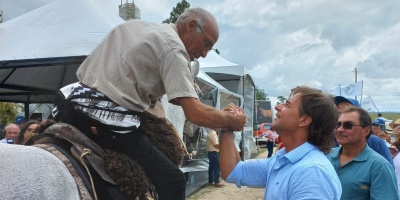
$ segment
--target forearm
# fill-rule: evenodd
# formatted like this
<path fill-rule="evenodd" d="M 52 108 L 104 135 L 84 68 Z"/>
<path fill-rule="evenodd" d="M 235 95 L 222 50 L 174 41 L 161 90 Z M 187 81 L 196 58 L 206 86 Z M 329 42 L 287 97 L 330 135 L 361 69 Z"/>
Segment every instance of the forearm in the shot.
<path fill-rule="evenodd" d="M 235 167 L 238 162 L 240 161 L 240 157 L 234 143 L 234 136 L 233 132 L 228 132 L 230 133 L 221 133 L 220 138 L 220 146 L 219 144 L 220 152 L 220 163 L 221 177 L 225 180 L 229 175 Z"/>
<path fill-rule="evenodd" d="M 185 113 L 186 118 L 193 123 L 202 126 L 210 128 L 217 129 L 221 128 L 225 129 L 238 131 L 243 129 L 246 119 L 245 115 L 235 115 L 229 112 L 216 110 L 215 108 L 208 106 L 200 102 L 199 100 L 191 98 L 178 98 L 178 100 L 183 109 Z"/>
<path fill-rule="evenodd" d="M 221 128 L 225 129 L 234 130 L 234 126 L 232 125 L 240 123 L 239 118 L 227 112 L 220 111 L 213 108 L 205 105 L 204 109 L 201 109 L 201 111 L 194 115 L 187 115 L 188 120 L 195 124 L 206 127 L 217 129 Z"/>

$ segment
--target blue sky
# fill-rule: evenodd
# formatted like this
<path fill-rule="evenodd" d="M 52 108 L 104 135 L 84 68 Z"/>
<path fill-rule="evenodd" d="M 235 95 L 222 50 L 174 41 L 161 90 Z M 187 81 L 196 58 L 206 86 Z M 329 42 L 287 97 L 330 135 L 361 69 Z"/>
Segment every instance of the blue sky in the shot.
<path fill-rule="evenodd" d="M 395 0 L 377 1 L 356 0 L 350 1 L 338 0 L 334 1 L 322 0 L 298 0 L 294 1 L 280 0 L 254 0 L 250 1 L 236 0 L 188 0 L 192 7 L 203 7 L 215 15 L 220 27 L 220 38 L 214 47 L 219 49 L 221 56 L 230 61 L 245 66 L 245 72 L 251 75 L 258 87 L 263 89 L 273 101 L 278 96 L 287 96 L 291 88 L 300 85 L 306 85 L 318 88 L 326 88 L 353 83 L 355 79 L 354 69 L 357 68 L 357 81 L 363 81 L 363 97 L 370 95 L 379 111 L 400 111 L 400 82 L 399 78 L 400 44 L 400 2 Z M 180 1 L 174 0 L 136 0 L 135 3 L 141 11 L 141 19 L 159 23 L 169 17 L 172 8 Z M 21 0 L 0 0 L 0 8 L 4 13 L 4 21 L 8 20 L 53 0 L 35 0 L 34 2 Z M 117 0 L 116 5 L 122 2 Z"/>

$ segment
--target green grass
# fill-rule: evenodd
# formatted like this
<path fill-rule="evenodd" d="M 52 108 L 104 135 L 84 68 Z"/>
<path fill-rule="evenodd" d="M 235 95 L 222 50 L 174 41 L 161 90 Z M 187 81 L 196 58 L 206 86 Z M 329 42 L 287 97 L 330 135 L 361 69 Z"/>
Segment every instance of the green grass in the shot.
<path fill-rule="evenodd" d="M 387 119 L 395 121 L 395 120 L 400 118 L 400 113 L 390 112 L 381 112 L 383 117 Z M 378 117 L 377 112 L 373 112 L 369 113 L 370 115 L 372 120 L 373 120 Z"/>

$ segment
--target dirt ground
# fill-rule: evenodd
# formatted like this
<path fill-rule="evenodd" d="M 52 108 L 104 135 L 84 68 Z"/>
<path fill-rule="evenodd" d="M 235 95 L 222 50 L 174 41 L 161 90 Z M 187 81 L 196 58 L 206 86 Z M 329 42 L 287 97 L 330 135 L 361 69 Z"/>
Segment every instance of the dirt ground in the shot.
<path fill-rule="evenodd" d="M 215 199 L 222 200 L 244 200 L 242 199 L 251 200 L 258 200 L 263 199 L 265 188 L 248 188 L 243 186 L 242 188 L 237 188 L 236 185 L 224 182 L 221 178 L 221 183 L 225 185 L 224 187 L 220 188 L 214 188 L 216 187 L 206 185 L 200 190 L 188 198 L 186 200 L 217 200 Z M 256 156 L 259 158 L 266 158 L 268 153 L 265 148 L 261 148 L 260 153 Z"/>

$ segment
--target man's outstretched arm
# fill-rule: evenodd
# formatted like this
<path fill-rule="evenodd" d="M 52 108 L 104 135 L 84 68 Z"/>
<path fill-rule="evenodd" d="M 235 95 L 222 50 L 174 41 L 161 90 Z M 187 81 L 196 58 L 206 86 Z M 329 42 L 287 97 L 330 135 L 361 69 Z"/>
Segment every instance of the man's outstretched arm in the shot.
<path fill-rule="evenodd" d="M 240 156 L 234 144 L 234 133 L 232 132 L 223 132 L 223 130 L 220 134 L 220 163 L 221 177 L 225 180 L 229 175 L 235 167 L 236 165 L 240 160 Z"/>

